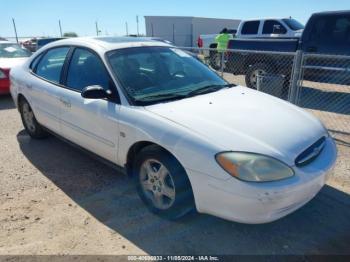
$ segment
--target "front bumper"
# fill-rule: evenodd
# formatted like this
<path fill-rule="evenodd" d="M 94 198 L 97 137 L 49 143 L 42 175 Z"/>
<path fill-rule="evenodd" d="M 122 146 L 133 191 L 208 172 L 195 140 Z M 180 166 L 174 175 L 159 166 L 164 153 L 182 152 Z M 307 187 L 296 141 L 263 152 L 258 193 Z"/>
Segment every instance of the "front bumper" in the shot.
<path fill-rule="evenodd" d="M 307 166 L 302 168 L 293 167 L 296 175 L 292 178 L 276 182 L 262 183 L 253 183 L 243 182 L 233 178 L 223 181 L 193 170 L 187 170 L 192 186 L 195 198 L 197 210 L 201 213 L 205 213 L 229 220 L 237 222 L 252 224 L 256 224 L 272 222 L 289 214 L 303 206 L 308 202 L 319 192 L 326 182 L 327 176 L 331 171 L 335 162 L 337 153 L 335 144 L 330 137 L 326 143 L 325 149 L 316 160 Z"/>

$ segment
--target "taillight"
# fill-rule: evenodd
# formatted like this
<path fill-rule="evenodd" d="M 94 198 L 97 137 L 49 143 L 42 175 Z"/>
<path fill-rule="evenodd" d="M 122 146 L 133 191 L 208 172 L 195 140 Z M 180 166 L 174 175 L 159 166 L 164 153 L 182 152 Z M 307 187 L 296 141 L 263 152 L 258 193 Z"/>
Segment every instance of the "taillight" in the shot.
<path fill-rule="evenodd" d="M 198 40 L 198 47 L 201 48 L 203 47 L 203 41 L 199 35 Z"/>
<path fill-rule="evenodd" d="M 0 68 L 0 79 L 7 79 L 9 75 L 9 69 L 4 69 Z"/>

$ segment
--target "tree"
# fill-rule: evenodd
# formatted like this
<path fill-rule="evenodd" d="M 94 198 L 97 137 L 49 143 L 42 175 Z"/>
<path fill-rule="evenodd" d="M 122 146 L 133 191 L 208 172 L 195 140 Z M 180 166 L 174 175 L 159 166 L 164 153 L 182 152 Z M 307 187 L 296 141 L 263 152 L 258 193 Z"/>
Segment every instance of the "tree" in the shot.
<path fill-rule="evenodd" d="M 74 32 L 65 32 L 63 36 L 64 37 L 78 37 L 78 34 Z"/>

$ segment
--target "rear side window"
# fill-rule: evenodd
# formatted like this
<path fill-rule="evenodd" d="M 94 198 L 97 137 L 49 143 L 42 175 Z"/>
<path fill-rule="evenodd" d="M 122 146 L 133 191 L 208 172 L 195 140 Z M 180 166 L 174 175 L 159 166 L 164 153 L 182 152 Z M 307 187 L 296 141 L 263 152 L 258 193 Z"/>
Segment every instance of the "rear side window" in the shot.
<path fill-rule="evenodd" d="M 60 82 L 60 78 L 62 70 L 67 54 L 69 50 L 69 47 L 62 47 L 58 48 L 55 48 L 48 51 L 42 58 L 38 63 L 36 67 L 35 74 L 47 80 L 57 84 Z"/>
<path fill-rule="evenodd" d="M 34 72 L 35 71 L 38 64 L 39 63 L 42 56 L 42 54 L 41 54 L 35 58 L 30 65 L 30 69 Z"/>
<path fill-rule="evenodd" d="M 286 28 L 279 22 L 275 20 L 266 20 L 263 27 L 263 34 L 273 34 L 275 28 L 279 30 L 281 34 L 286 34 L 287 32 Z"/>
<path fill-rule="evenodd" d="M 257 34 L 258 32 L 259 27 L 260 23 L 260 21 L 248 21 L 250 22 L 245 22 L 243 26 L 241 34 L 246 35 L 253 34 Z"/>
<path fill-rule="evenodd" d="M 102 61 L 97 55 L 86 49 L 77 48 L 74 52 L 69 66 L 66 85 L 70 88 L 78 91 L 82 91 L 85 87 L 89 86 L 98 85 L 102 87 L 107 90 L 109 89 L 109 75 L 104 66 Z"/>
<path fill-rule="evenodd" d="M 321 17 L 315 21 L 313 26 L 311 29 L 309 36 L 309 41 L 311 41 L 322 45 L 333 46 L 333 47 L 346 45 L 347 47 L 350 43 L 350 16 L 349 15 L 345 16 L 329 16 Z"/>

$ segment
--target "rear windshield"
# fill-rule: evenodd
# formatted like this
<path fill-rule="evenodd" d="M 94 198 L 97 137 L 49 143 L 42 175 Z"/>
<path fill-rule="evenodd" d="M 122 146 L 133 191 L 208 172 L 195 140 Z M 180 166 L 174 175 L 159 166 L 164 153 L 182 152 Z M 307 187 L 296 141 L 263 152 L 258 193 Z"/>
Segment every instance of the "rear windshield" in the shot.
<path fill-rule="evenodd" d="M 283 19 L 283 20 L 287 25 L 288 27 L 294 31 L 296 31 L 301 30 L 305 28 L 305 26 L 298 21 L 294 19 Z"/>
<path fill-rule="evenodd" d="M 13 58 L 28 57 L 32 54 L 27 50 L 22 48 L 20 45 L 11 43 L 4 43 L 0 44 L 0 58 Z"/>

